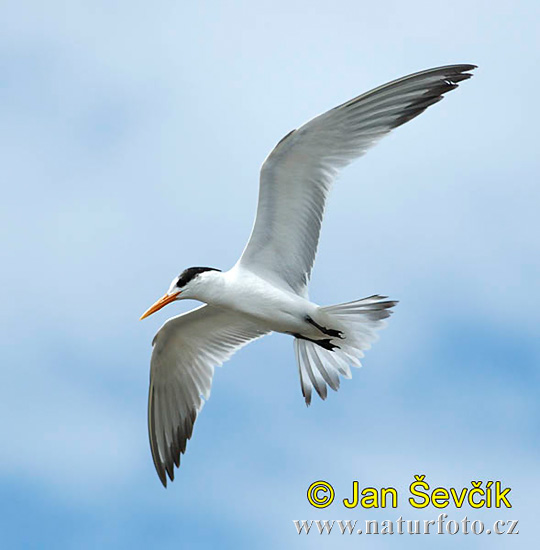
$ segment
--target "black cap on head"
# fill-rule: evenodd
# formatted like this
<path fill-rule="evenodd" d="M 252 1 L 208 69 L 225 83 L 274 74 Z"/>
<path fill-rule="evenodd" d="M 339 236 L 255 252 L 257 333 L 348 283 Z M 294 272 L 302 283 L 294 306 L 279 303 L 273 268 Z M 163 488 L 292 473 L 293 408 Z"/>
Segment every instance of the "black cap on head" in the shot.
<path fill-rule="evenodd" d="M 176 286 L 179 288 L 183 287 L 193 279 L 201 273 L 207 271 L 222 271 L 216 268 L 204 267 L 191 267 L 184 270 L 179 276 Z"/>

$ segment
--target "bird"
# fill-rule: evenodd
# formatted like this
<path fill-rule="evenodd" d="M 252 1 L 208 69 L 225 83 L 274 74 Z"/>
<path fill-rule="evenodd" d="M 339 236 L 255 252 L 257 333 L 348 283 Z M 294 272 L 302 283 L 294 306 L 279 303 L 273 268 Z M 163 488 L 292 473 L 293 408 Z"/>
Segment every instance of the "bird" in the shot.
<path fill-rule="evenodd" d="M 215 367 L 221 365 L 243 346 L 269 333 L 276 332 L 292 335 L 303 397 L 309 407 L 313 391 L 325 400 L 328 388 L 338 390 L 341 377 L 351 378 L 351 366 L 362 366 L 360 361 L 398 302 L 377 294 L 361 299 L 331 306 L 319 306 L 308 298 L 308 285 L 317 249 L 326 200 L 339 171 L 359 157 L 392 130 L 416 117 L 472 75 L 475 65 L 457 64 L 427 69 L 390 82 L 352 99 L 312 119 L 283 137 L 263 162 L 260 173 L 257 213 L 250 237 L 238 262 L 228 271 L 207 267 L 190 267 L 173 279 L 166 293 L 141 316 L 142 320 L 171 302 L 191 298 L 202 303 L 199 307 L 167 320 L 153 339 L 148 406 L 148 430 L 153 461 L 161 483 L 167 488 L 167 477 L 174 481 L 174 466 L 178 467 L 200 410 L 209 397 Z"/>

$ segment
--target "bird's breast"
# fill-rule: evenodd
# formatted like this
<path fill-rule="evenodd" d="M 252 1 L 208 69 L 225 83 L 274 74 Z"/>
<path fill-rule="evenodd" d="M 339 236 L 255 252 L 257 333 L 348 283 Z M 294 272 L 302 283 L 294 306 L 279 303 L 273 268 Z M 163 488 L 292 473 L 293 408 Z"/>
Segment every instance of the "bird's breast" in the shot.
<path fill-rule="evenodd" d="M 277 287 L 258 277 L 231 277 L 222 288 L 220 293 L 216 293 L 208 302 L 215 306 L 239 312 L 257 320 L 263 329 L 279 332 L 298 332 L 304 325 L 306 316 L 314 305 L 300 296 Z"/>

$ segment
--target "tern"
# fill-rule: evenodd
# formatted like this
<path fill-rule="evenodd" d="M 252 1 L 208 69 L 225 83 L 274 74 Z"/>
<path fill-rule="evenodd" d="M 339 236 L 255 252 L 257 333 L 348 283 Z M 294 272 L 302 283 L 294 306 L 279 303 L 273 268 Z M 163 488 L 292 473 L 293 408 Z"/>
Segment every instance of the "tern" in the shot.
<path fill-rule="evenodd" d="M 338 172 L 395 128 L 411 120 L 471 76 L 475 65 L 461 64 L 428 69 L 393 81 L 352 99 L 314 118 L 281 139 L 261 167 L 257 214 L 250 238 L 238 262 L 228 271 L 205 267 L 189 267 L 173 280 L 166 294 L 142 315 L 141 320 L 176 300 L 193 299 L 205 304 L 166 321 L 153 340 L 148 408 L 149 440 L 154 463 L 162 485 L 167 486 L 167 476 L 174 481 L 174 466 L 178 467 L 202 404 L 209 398 L 214 370 L 246 344 L 271 332 L 293 335 L 302 392 L 306 405 L 310 404 L 313 389 L 324 400 L 327 395 L 327 387 L 338 390 L 341 376 L 351 378 L 350 366 L 360 366 L 360 360 L 397 302 L 378 295 L 342 304 L 321 307 L 308 299 L 307 288 L 316 253 L 326 200 Z"/>

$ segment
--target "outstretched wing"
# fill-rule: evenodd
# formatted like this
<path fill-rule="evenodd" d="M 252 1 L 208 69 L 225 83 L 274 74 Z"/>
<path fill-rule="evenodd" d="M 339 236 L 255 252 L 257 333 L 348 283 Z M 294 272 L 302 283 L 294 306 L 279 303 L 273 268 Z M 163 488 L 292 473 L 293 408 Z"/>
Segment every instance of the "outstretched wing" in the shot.
<path fill-rule="evenodd" d="M 172 481 L 174 477 L 174 465 L 179 466 L 181 454 L 185 452 L 187 440 L 191 437 L 194 423 L 205 399 L 209 398 L 214 369 L 228 359 L 239 349 L 254 339 L 266 334 L 246 317 L 241 314 L 204 305 L 187 313 L 168 320 L 159 331 L 153 341 L 154 346 L 151 361 L 150 385 L 148 409 L 148 421 L 150 444 L 154 462 L 159 478 L 165 487 L 167 482 L 166 473 Z"/>
<path fill-rule="evenodd" d="M 474 65 L 452 65 L 419 72 L 391 82 L 357 97 L 315 118 L 283 138 L 266 159 L 261 169 L 258 208 L 255 223 L 249 240 L 238 265 L 300 294 L 305 292 L 315 257 L 326 199 L 338 171 L 361 155 L 387 133 L 422 113 L 426 108 L 442 99 L 444 94 L 456 88 L 459 82 L 469 78 Z"/>

